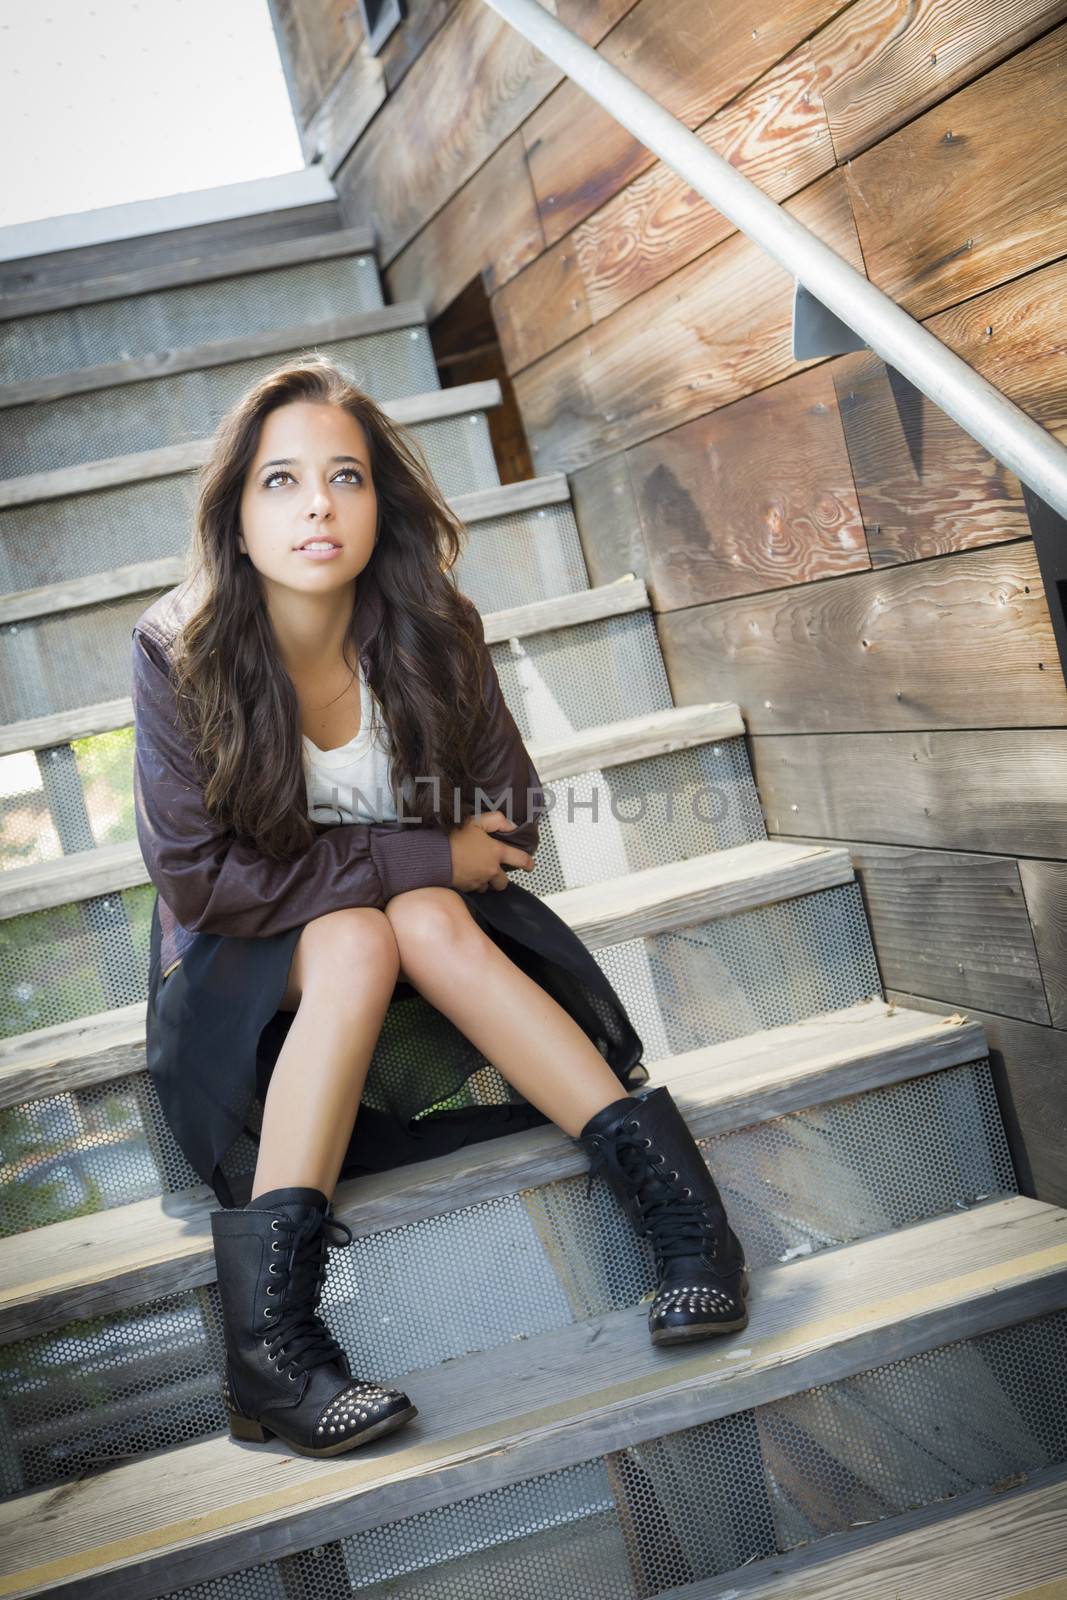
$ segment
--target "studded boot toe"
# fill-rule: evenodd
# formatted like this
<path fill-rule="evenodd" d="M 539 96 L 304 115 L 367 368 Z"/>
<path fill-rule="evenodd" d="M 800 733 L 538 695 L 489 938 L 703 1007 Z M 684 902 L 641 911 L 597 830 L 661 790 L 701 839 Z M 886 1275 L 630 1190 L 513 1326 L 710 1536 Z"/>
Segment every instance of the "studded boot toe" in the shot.
<path fill-rule="evenodd" d="M 328 1246 L 351 1242 L 351 1230 L 333 1217 L 326 1196 L 318 1189 L 297 1187 L 257 1196 L 248 1206 L 212 1211 L 211 1220 L 226 1347 L 224 1394 L 232 1437 L 261 1443 L 276 1434 L 301 1455 L 334 1456 L 390 1432 L 418 1414 L 407 1393 L 352 1374 L 349 1359 L 317 1311 L 325 1281 Z M 343 1239 L 331 1238 L 331 1231 L 341 1231 Z"/>
<path fill-rule="evenodd" d="M 749 1281 L 743 1249 L 727 1218 L 719 1191 L 691 1133 L 665 1085 L 610 1103 L 588 1121 L 577 1138 L 592 1160 L 586 1194 L 601 1171 L 640 1235 L 651 1239 L 659 1281 L 647 1315 L 653 1344 L 672 1344 L 743 1329 L 749 1320 L 746 1303 Z"/>

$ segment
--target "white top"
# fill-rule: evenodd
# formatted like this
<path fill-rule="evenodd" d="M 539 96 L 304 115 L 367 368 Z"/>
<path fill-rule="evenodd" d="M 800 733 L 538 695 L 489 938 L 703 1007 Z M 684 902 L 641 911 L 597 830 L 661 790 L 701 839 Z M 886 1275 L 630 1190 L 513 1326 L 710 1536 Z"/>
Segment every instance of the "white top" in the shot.
<path fill-rule="evenodd" d="M 304 768 L 307 788 L 309 817 L 320 824 L 395 821 L 398 815 L 389 780 L 390 741 L 380 705 L 368 685 L 360 661 L 358 671 L 361 708 L 360 732 L 343 746 L 323 751 L 306 735 L 302 736 Z M 410 800 L 413 792 L 409 781 L 403 787 L 403 796 Z M 376 710 L 378 730 L 372 729 L 372 718 Z"/>

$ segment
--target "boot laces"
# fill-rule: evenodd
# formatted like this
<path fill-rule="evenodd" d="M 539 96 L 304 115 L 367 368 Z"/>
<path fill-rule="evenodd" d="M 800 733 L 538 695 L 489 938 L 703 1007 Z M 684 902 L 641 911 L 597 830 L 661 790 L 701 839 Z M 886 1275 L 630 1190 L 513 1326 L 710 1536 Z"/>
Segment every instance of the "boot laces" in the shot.
<path fill-rule="evenodd" d="M 687 1196 L 666 1176 L 665 1163 L 653 1159 L 642 1136 L 621 1129 L 613 1135 L 615 1156 L 634 1192 L 642 1219 L 643 1231 L 650 1237 L 660 1263 L 676 1258 L 701 1253 L 707 1248 L 712 1257 L 717 1253 L 715 1223 L 705 1214 L 703 1201 Z M 586 1195 L 590 1196 L 595 1177 L 608 1162 L 601 1145 L 595 1152 L 588 1176 Z"/>
<path fill-rule="evenodd" d="M 271 1334 L 263 1343 L 286 1358 L 285 1367 L 306 1370 L 343 1356 L 344 1352 L 316 1311 L 321 1299 L 327 1247 L 352 1243 L 352 1234 L 347 1225 L 323 1213 L 311 1211 L 299 1223 L 281 1214 L 274 1219 L 276 1230 L 289 1233 L 284 1264 L 272 1276 L 281 1278 L 281 1304 L 271 1315 Z M 330 1229 L 340 1230 L 344 1238 L 330 1238 Z"/>

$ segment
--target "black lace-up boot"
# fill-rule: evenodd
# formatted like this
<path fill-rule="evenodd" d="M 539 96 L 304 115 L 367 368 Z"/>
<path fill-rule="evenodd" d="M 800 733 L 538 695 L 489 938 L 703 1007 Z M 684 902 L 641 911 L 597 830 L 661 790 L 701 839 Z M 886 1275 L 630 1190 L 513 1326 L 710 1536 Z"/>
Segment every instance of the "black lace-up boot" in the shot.
<path fill-rule="evenodd" d="M 649 1312 L 649 1328 L 653 1344 L 670 1344 L 738 1330 L 747 1326 L 748 1274 L 742 1246 L 728 1222 L 719 1191 L 697 1145 L 667 1087 L 661 1086 L 608 1104 L 585 1124 L 578 1139 L 591 1158 L 587 1195 L 598 1172 L 602 1172 L 640 1234 L 651 1239 L 659 1281 Z"/>
<path fill-rule="evenodd" d="M 351 1230 L 333 1217 L 326 1195 L 312 1187 L 278 1189 L 257 1197 L 245 1207 L 212 1211 L 211 1221 L 227 1356 L 224 1396 L 233 1437 L 259 1443 L 276 1434 L 303 1456 L 334 1456 L 393 1430 L 418 1413 L 406 1393 L 353 1377 L 347 1356 L 317 1312 L 326 1273 L 327 1247 L 352 1242 Z M 330 1230 L 340 1230 L 346 1238 L 330 1238 Z"/>

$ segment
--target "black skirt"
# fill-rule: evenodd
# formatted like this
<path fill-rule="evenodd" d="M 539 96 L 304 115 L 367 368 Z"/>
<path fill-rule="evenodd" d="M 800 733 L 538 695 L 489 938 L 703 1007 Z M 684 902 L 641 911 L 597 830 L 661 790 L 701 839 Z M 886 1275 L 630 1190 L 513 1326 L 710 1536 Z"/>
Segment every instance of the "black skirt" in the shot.
<path fill-rule="evenodd" d="M 226 1208 L 248 1203 L 254 1172 L 223 1173 L 221 1164 L 243 1134 L 258 1146 L 257 1116 L 294 1013 L 279 1010 L 301 925 L 266 938 L 238 937 L 201 933 L 164 981 L 160 972 L 160 927 L 157 895 L 152 914 L 146 1040 L 147 1061 L 168 1125 L 193 1169 Z M 486 1066 L 485 1057 L 407 982 L 397 982 L 339 1175 L 349 1178 L 430 1158 L 465 1145 L 550 1121 L 506 1083 L 507 1101 L 474 1104 L 466 1081 Z M 461 894 L 476 922 L 498 946 L 564 1008 L 586 1033 L 620 1081 L 620 1096 L 648 1079 L 643 1047 L 614 988 L 577 935 L 538 897 L 510 879 L 506 889 Z"/>

